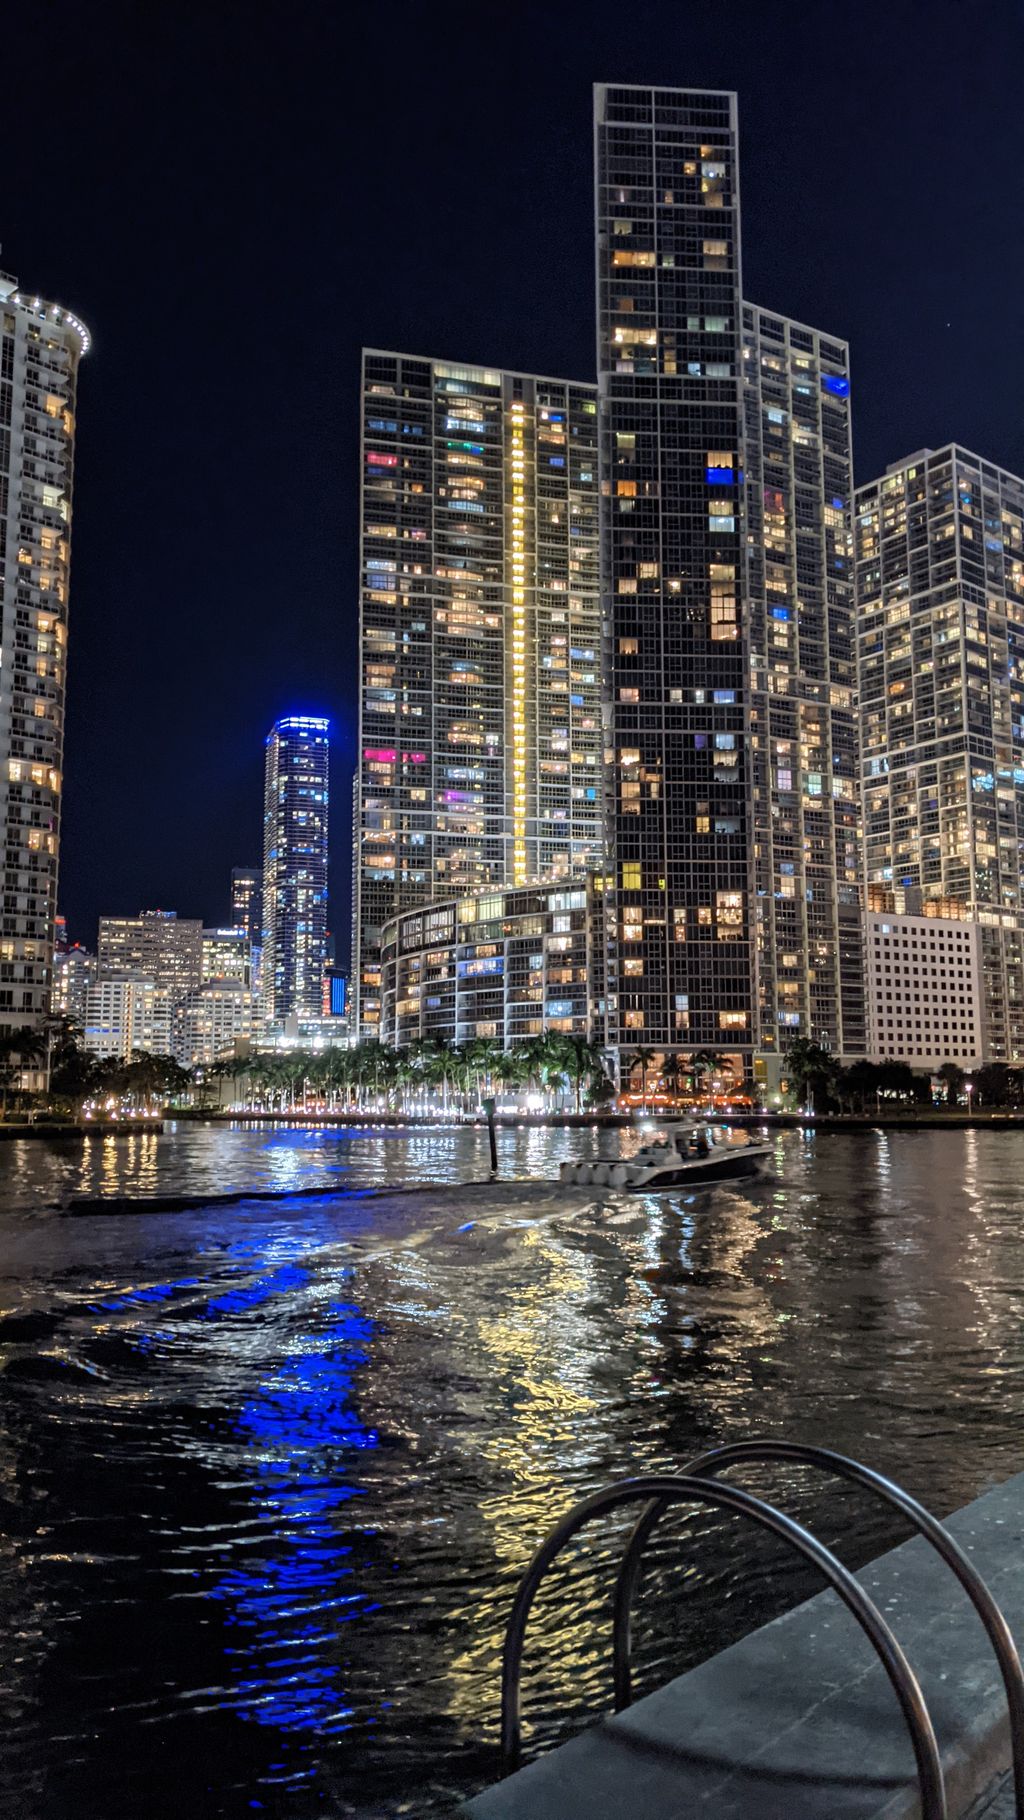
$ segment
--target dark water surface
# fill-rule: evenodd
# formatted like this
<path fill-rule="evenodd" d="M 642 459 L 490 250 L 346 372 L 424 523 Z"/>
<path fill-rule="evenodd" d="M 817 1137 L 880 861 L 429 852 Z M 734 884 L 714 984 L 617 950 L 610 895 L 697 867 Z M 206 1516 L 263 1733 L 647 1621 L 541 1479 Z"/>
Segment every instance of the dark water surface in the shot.
<path fill-rule="evenodd" d="M 0 1146 L 0 1609 L 0 1811 L 11 1820 L 130 1820 L 167 1817 L 443 1814 L 493 1775 L 501 1633 L 516 1579 L 541 1533 L 578 1495 L 639 1468 L 672 1468 L 715 1441 L 766 1433 L 831 1443 L 891 1472 L 942 1514 L 1024 1466 L 1024 1135 L 984 1131 L 778 1139 L 776 1181 L 653 1200 L 550 1187 L 559 1160 L 590 1145 L 586 1132 L 501 1132 L 502 1167 L 518 1185 L 456 1186 L 486 1173 L 484 1134 L 300 1132 L 206 1127 L 70 1150 L 35 1142 Z M 705 1514 L 668 1528 L 651 1562 L 640 1627 L 640 1684 L 650 1686 L 815 1587 L 732 1520 Z M 622 1529 L 602 1531 L 539 1603 L 527 1661 L 532 1738 L 548 1739 L 608 1702 L 608 1576 Z M 379 1197 L 331 1194 L 168 1215 L 66 1219 L 51 1209 L 76 1193 L 295 1188 L 323 1184 L 420 1188 Z M 858 1562 L 897 1539 L 888 1515 L 854 1493 L 775 1468 L 751 1477 Z"/>

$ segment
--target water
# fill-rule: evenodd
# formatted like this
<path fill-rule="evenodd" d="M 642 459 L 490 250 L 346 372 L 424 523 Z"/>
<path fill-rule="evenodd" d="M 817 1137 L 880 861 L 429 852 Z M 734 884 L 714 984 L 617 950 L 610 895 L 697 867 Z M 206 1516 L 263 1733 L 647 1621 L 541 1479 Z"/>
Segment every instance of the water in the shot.
<path fill-rule="evenodd" d="M 501 1168 L 518 1186 L 455 1186 L 486 1175 L 486 1135 L 478 1132 L 355 1133 L 195 1127 L 71 1150 L 36 1142 L 0 1146 L 0 1598 L 6 1631 L 0 1701 L 0 1810 L 13 1820 L 136 1820 L 136 1816 L 442 1815 L 494 1775 L 500 1641 L 514 1584 L 539 1536 L 580 1494 L 639 1468 L 674 1468 L 711 1442 L 767 1433 L 831 1443 L 891 1472 L 942 1513 L 1024 1465 L 1024 1253 L 1019 1242 L 1024 1135 L 986 1131 L 777 1138 L 777 1180 L 653 1200 L 551 1188 L 558 1161 L 590 1145 L 588 1132 L 500 1132 Z M 665 1528 L 643 1590 L 638 1667 L 641 1686 L 654 1684 L 813 1588 L 803 1571 L 729 1520 L 705 1513 Z M 622 1525 L 600 1531 L 538 1604 L 527 1655 L 528 1735 L 544 1743 L 608 1704 L 608 1588 Z M 749 1476 L 859 1562 L 897 1538 L 890 1516 L 858 1493 L 774 1467 Z M 51 1210 L 74 1194 L 306 1187 L 320 1183 L 418 1191 L 291 1199 L 160 1215 L 69 1219 Z"/>

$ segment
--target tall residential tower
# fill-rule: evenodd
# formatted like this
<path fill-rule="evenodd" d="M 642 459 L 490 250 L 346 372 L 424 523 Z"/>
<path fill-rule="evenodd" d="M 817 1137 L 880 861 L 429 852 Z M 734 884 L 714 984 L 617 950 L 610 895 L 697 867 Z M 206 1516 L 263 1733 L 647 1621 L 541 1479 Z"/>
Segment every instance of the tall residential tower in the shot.
<path fill-rule="evenodd" d="M 988 1059 L 1020 1063 L 1024 1052 L 1024 481 L 956 445 L 907 457 L 857 492 L 855 519 L 866 878 L 870 911 L 970 921 L 978 927 L 982 1000 L 980 1047 Z M 894 1045 L 883 1008 L 876 1022 L 877 1042 Z"/>
<path fill-rule="evenodd" d="M 374 1035 L 381 1025 L 381 927 L 399 912 L 486 887 L 581 876 L 601 858 L 600 608 L 598 582 L 598 488 L 595 390 L 583 384 L 369 350 L 364 356 L 360 741 L 356 782 L 353 979 L 360 1035 Z"/>
<path fill-rule="evenodd" d="M 0 273 L 0 644 L 0 813 L 4 834 L 2 913 L 0 917 L 0 1031 L 41 1024 L 49 1012 L 56 905 L 62 771 L 77 366 L 90 341 L 83 324 L 62 307 L 20 292 L 15 278 Z"/>
<path fill-rule="evenodd" d="M 291 1021 L 321 1017 L 327 927 L 328 789 L 329 721 L 320 717 L 292 716 L 277 720 L 266 740 L 263 891 L 262 1012 L 266 1031 L 284 1031 Z"/>
<path fill-rule="evenodd" d="M 838 1052 L 855 1053 L 864 1039 L 857 911 L 857 816 L 853 708 L 852 603 L 844 516 L 850 501 L 849 378 L 844 344 L 742 302 L 736 100 L 730 93 L 599 85 L 595 93 L 599 388 L 608 744 L 609 963 L 608 1038 L 614 1048 L 651 1047 L 662 1054 L 711 1049 L 768 1075 L 793 1036 L 806 1035 Z"/>

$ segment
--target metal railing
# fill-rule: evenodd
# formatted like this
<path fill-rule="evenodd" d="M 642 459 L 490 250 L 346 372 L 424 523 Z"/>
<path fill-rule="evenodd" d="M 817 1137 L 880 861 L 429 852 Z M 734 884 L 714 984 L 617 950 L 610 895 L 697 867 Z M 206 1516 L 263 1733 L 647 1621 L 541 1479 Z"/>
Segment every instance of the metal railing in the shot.
<path fill-rule="evenodd" d="M 975 1609 L 989 1637 L 1002 1677 L 1008 1706 L 1017 1820 L 1024 1820 L 1024 1673 L 1013 1637 L 1001 1611 L 976 1568 L 946 1528 L 931 1513 L 893 1481 L 854 1460 L 824 1448 L 782 1441 L 756 1440 L 716 1447 L 683 1467 L 685 1476 L 710 1477 L 741 1462 L 780 1462 L 808 1466 L 857 1483 L 900 1512 L 950 1567 Z M 615 1587 L 613 1626 L 613 1660 L 615 1711 L 625 1710 L 632 1702 L 632 1609 L 646 1545 L 668 1503 L 656 1499 L 642 1514 L 631 1535 Z"/>
<path fill-rule="evenodd" d="M 648 1508 L 632 1535 L 638 1569 L 647 1534 L 637 1541 L 644 1519 L 650 1517 L 650 1527 L 670 1504 L 702 1504 L 733 1511 L 780 1538 L 816 1568 L 858 1621 L 879 1657 L 896 1694 L 911 1736 L 921 1799 L 921 1820 L 947 1820 L 944 1786 L 935 1734 L 918 1682 L 896 1638 L 860 1584 L 819 1540 L 788 1516 L 749 1493 L 709 1477 L 651 1474 L 617 1483 L 577 1504 L 549 1533 L 536 1552 L 519 1584 L 506 1634 L 502 1670 L 501 1744 L 504 1774 L 518 1767 L 521 1753 L 521 1672 L 526 1626 L 536 1593 L 547 1571 L 569 1541 L 592 1520 L 631 1503 L 646 1501 Z M 635 1577 L 630 1582 L 630 1604 Z"/>

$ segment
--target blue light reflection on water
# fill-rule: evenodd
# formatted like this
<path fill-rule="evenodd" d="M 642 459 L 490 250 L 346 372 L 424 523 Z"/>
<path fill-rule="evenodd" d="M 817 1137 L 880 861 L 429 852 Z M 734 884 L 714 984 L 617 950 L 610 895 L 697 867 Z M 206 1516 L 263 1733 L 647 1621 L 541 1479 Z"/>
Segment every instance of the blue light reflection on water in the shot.
<path fill-rule="evenodd" d="M 253 1475 L 252 1498 L 272 1537 L 268 1549 L 225 1574 L 211 1593 L 231 1606 L 230 1630 L 245 1633 L 227 1652 L 260 1669 L 235 1682 L 238 1711 L 261 1725 L 322 1734 L 346 1730 L 354 1714 L 345 1694 L 337 1646 L 339 1627 L 376 1610 L 378 1605 L 356 1585 L 352 1543 L 338 1540 L 339 1514 L 366 1489 L 350 1476 L 359 1453 L 378 1446 L 378 1432 L 362 1423 L 353 1405 L 355 1369 L 367 1362 L 372 1325 L 353 1303 L 339 1303 L 318 1317 L 318 1330 L 303 1350 L 289 1354 L 239 1412 L 236 1427 L 245 1449 L 243 1457 Z M 308 1274 L 293 1267 L 275 1273 L 275 1291 L 301 1289 Z"/>

